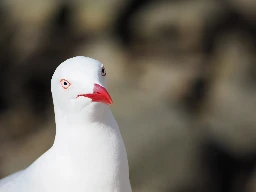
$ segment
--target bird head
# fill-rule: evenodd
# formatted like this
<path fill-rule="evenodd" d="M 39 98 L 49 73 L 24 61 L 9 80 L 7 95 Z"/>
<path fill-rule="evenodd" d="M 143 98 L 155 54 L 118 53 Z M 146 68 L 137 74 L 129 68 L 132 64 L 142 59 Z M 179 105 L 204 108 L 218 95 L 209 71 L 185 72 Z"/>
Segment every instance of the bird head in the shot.
<path fill-rule="evenodd" d="M 60 64 L 55 71 L 52 77 L 51 84 L 51 90 L 53 98 L 54 103 L 57 107 L 63 111 L 79 111 L 84 108 L 88 106 L 103 105 L 109 105 L 113 103 L 111 97 L 108 92 L 106 88 L 106 70 L 103 64 L 96 60 L 86 57 L 81 56 L 77 56 L 69 59 Z"/>

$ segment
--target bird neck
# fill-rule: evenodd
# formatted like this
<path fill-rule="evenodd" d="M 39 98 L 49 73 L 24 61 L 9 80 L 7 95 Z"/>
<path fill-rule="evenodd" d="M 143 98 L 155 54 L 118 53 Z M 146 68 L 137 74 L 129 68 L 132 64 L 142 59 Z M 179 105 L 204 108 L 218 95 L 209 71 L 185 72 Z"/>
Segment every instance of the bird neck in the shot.
<path fill-rule="evenodd" d="M 78 181 L 78 183 L 86 183 L 85 185 L 87 189 L 95 189 L 96 186 L 102 190 L 95 190 L 97 191 L 121 191 L 124 187 L 126 192 L 130 192 L 129 175 L 129 171 L 126 150 L 117 124 L 108 106 L 102 105 L 103 106 L 92 107 L 92 109 L 86 109 L 75 115 L 64 113 L 57 108 L 55 108 L 56 123 L 56 135 L 54 143 L 49 156 L 49 160 L 53 158 L 55 163 L 52 167 L 57 167 L 58 170 L 65 170 L 71 176 L 75 178 L 73 181 Z M 61 178 L 62 174 L 57 176 Z M 103 175 L 105 179 L 101 179 Z M 74 186 L 79 185 L 75 183 Z M 95 191 L 93 190 L 86 190 L 89 191 Z"/>
<path fill-rule="evenodd" d="M 110 128 L 119 129 L 109 107 L 103 104 L 96 104 L 89 106 L 76 113 L 72 112 L 63 112 L 57 107 L 54 108 L 55 115 L 56 129 L 56 134 L 54 144 L 54 146 L 57 146 L 65 151 L 71 150 L 73 152 L 83 150 L 86 145 L 93 140 L 98 140 L 97 136 L 99 136 L 103 134 L 107 135 Z"/>
<path fill-rule="evenodd" d="M 63 129 L 63 127 L 70 126 L 83 126 L 91 123 L 105 121 L 104 116 L 105 118 L 108 113 L 111 113 L 109 106 L 106 105 L 101 103 L 93 103 L 89 105 L 80 110 L 74 111 L 64 111 L 60 109 L 57 105 L 54 105 L 54 109 L 56 126 L 57 130 L 60 126 L 60 129 Z"/>

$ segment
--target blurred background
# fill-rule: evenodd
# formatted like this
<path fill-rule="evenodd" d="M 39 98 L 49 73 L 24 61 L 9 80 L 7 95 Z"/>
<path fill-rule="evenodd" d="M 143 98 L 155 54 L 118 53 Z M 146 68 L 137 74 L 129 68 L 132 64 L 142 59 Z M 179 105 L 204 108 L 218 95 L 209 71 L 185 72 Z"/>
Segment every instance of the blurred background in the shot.
<path fill-rule="evenodd" d="M 35 1 L 29 0 L 17 1 L 1 0 L 0 5 L 0 74 L 1 89 L 0 100 L 0 178 L 28 166 L 52 145 L 55 133 L 55 127 L 50 85 L 51 76 L 58 65 L 68 58 L 79 55 L 92 57 L 103 62 L 107 70 L 108 86 L 114 102 L 111 108 L 119 124 L 129 158 L 131 184 L 134 192 L 256 192 L 256 56 L 256 0 L 121 0 Z"/>

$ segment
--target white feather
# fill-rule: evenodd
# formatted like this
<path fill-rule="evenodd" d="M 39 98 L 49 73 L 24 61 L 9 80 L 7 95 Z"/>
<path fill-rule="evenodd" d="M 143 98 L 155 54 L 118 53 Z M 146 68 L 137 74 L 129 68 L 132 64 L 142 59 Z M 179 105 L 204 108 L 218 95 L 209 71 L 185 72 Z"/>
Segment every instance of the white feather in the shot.
<path fill-rule="evenodd" d="M 0 180 L 0 192 L 68 192 L 72 191 L 79 192 L 132 192 L 129 179 L 129 171 L 126 150 L 117 124 L 108 105 L 101 103 L 92 102 L 89 98 L 80 98 L 74 99 L 76 95 L 82 93 L 88 93 L 92 92 L 94 82 L 106 87 L 106 78 L 102 77 L 100 72 L 102 64 L 95 60 L 84 57 L 74 57 L 62 63 L 56 70 L 53 76 L 51 84 L 54 106 L 56 126 L 56 136 L 53 146 L 30 166 L 26 169 Z M 60 78 L 68 79 L 72 84 L 69 90 L 63 90 L 59 83 Z"/>

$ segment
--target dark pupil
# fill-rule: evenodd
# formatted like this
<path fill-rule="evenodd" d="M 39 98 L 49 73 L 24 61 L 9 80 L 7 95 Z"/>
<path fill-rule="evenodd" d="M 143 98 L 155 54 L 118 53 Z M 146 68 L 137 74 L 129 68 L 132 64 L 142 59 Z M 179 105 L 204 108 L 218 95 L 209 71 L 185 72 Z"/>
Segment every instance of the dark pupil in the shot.
<path fill-rule="evenodd" d="M 103 67 L 102 69 L 102 73 L 105 73 L 105 69 Z"/>
<path fill-rule="evenodd" d="M 64 82 L 64 85 L 67 85 L 67 82 Z"/>

